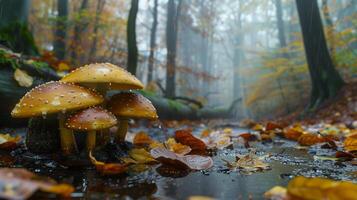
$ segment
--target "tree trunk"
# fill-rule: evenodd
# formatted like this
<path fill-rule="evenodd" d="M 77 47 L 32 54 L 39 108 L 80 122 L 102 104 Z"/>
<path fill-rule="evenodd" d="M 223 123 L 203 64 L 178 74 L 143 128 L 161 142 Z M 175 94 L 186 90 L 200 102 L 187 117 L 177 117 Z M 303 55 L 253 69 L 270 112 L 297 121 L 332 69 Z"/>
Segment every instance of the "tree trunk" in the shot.
<path fill-rule="evenodd" d="M 329 42 L 328 43 L 330 48 L 329 48 L 331 56 L 332 56 L 333 63 L 336 64 L 335 59 L 335 44 L 334 33 L 334 29 L 333 22 L 331 18 L 329 9 L 327 0 L 322 0 L 322 5 L 323 13 L 326 24 L 328 28 L 327 33 L 327 37 Z"/>
<path fill-rule="evenodd" d="M 276 12 L 277 21 L 278 35 L 280 46 L 281 48 L 285 48 L 286 46 L 286 41 L 285 28 L 283 18 L 283 14 L 282 9 L 281 0 L 275 0 Z"/>
<path fill-rule="evenodd" d="M 68 8 L 68 0 L 57 0 L 57 7 L 58 15 L 56 21 L 55 33 L 54 44 L 54 48 L 55 54 L 58 59 L 62 60 L 65 58 L 66 46 L 66 34 L 67 28 Z"/>
<path fill-rule="evenodd" d="M 74 29 L 74 34 L 72 43 L 71 48 L 72 49 L 71 56 L 72 63 L 77 64 L 81 63 L 77 61 L 78 57 L 77 51 L 79 51 L 78 46 L 81 46 L 81 35 L 83 31 L 87 25 L 87 22 L 85 22 L 81 20 L 82 21 L 76 22 Z M 81 16 L 81 19 L 83 13 L 88 7 L 88 0 L 82 0 L 82 2 L 79 11 L 78 11 Z"/>
<path fill-rule="evenodd" d="M 325 37 L 318 7 L 317 0 L 296 0 L 299 17 L 303 38 L 306 57 L 310 74 L 312 85 L 311 97 L 309 109 L 315 109 L 325 100 L 329 98 L 335 97 L 343 85 L 344 82 L 334 66 L 327 48 Z"/>
<path fill-rule="evenodd" d="M 155 56 L 156 42 L 156 33 L 158 21 L 158 0 L 154 0 L 153 15 L 153 19 L 151 31 L 150 40 L 150 53 L 148 63 L 148 75 L 147 82 L 150 83 L 153 79 L 153 69 Z"/>
<path fill-rule="evenodd" d="M 131 7 L 129 13 L 127 27 L 127 35 L 128 55 L 128 59 L 127 64 L 128 62 L 127 70 L 134 75 L 136 75 L 138 57 L 138 53 L 136 37 L 136 16 L 137 16 L 139 0 L 132 0 L 131 3 Z"/>
<path fill-rule="evenodd" d="M 23 23 L 27 23 L 27 20 L 29 12 L 30 0 L 7 0 L 9 1 L 2 0 L 0 3 L 1 12 L 0 13 L 0 26 L 8 25 L 9 23 L 16 22 Z"/>
<path fill-rule="evenodd" d="M 96 58 L 95 58 L 97 47 L 98 30 L 99 26 L 100 16 L 105 4 L 105 0 L 98 0 L 97 3 L 95 19 L 94 23 L 93 34 L 93 38 L 90 50 L 89 56 L 89 60 L 90 62 L 94 62 Z"/>
<path fill-rule="evenodd" d="M 181 4 L 182 0 L 179 0 L 177 7 L 174 0 L 168 0 L 167 15 L 166 35 L 167 55 L 167 61 L 166 82 L 166 92 L 165 96 L 169 98 L 171 98 L 175 96 L 175 77 L 176 59 L 177 43 L 178 23 L 178 19 L 179 17 Z"/>

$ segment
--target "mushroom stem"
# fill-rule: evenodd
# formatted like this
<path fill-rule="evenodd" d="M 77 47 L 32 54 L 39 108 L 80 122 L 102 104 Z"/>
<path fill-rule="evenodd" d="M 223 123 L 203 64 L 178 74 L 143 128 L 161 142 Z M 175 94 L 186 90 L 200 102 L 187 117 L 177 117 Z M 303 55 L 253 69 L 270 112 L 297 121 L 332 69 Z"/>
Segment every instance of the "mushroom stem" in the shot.
<path fill-rule="evenodd" d="M 94 149 L 96 144 L 96 131 L 89 131 L 87 134 L 87 144 L 86 142 L 88 152 Z"/>
<path fill-rule="evenodd" d="M 97 141 L 96 141 L 98 145 L 102 145 L 106 144 L 110 140 L 109 133 L 109 129 L 104 129 L 99 132 L 96 137 Z M 102 104 L 101 104 L 103 108 L 106 108 L 107 106 L 107 102 L 106 97 L 108 89 L 108 86 L 103 84 L 96 84 L 95 88 L 104 98 L 104 100 Z"/>
<path fill-rule="evenodd" d="M 68 155 L 77 152 L 77 147 L 74 136 L 72 130 L 65 128 L 65 118 L 64 114 L 59 114 L 59 126 L 61 143 L 61 147 L 63 154 Z"/>
<path fill-rule="evenodd" d="M 125 140 L 126 135 L 128 128 L 128 119 L 123 119 L 119 121 L 119 125 L 116 135 L 116 139 L 115 137 L 116 142 L 124 142 Z"/>

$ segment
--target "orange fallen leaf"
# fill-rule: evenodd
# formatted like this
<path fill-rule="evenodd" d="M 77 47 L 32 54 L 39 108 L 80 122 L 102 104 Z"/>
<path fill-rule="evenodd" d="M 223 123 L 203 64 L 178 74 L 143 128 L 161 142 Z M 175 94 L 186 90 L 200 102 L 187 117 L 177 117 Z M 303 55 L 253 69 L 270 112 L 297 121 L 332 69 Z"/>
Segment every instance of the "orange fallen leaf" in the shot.
<path fill-rule="evenodd" d="M 283 127 L 278 124 L 274 122 L 268 122 L 266 126 L 266 131 L 268 131 L 278 129 L 283 129 L 281 128 Z"/>
<path fill-rule="evenodd" d="M 16 148 L 18 143 L 21 139 L 21 137 L 19 136 L 13 137 L 8 134 L 0 134 L 0 149 L 7 150 L 12 150 Z"/>
<path fill-rule="evenodd" d="M 89 157 L 92 163 L 95 167 L 97 171 L 101 173 L 103 175 L 116 175 L 121 174 L 127 171 L 127 164 L 113 163 L 107 163 L 99 161 L 96 160 L 91 151 L 89 153 Z"/>
<path fill-rule="evenodd" d="M 323 178 L 308 178 L 299 176 L 293 179 L 288 183 L 287 190 L 288 194 L 302 199 L 311 200 L 331 199 L 332 200 L 350 200 L 357 199 L 357 185 L 351 182 L 343 181 L 334 181 L 329 179 Z"/>
<path fill-rule="evenodd" d="M 206 149 L 206 144 L 201 140 L 192 135 L 190 131 L 184 130 L 179 130 L 175 132 L 175 140 L 180 143 L 185 145 L 190 146 L 190 148 L 194 151 L 205 151 Z"/>
<path fill-rule="evenodd" d="M 304 134 L 303 134 L 298 138 L 298 142 L 300 145 L 307 146 L 316 145 L 314 144 L 322 143 L 328 141 L 325 138 L 320 135 L 308 133 Z"/>
<path fill-rule="evenodd" d="M 196 155 L 189 155 L 181 156 L 174 153 L 164 148 L 155 148 L 150 151 L 151 155 L 157 160 L 164 164 L 166 164 L 176 168 L 186 169 L 199 170 L 208 169 L 212 167 L 213 165 L 213 161 L 211 157 L 202 156 Z"/>
<path fill-rule="evenodd" d="M 345 140 L 343 144 L 344 144 L 344 148 L 345 150 L 350 152 L 355 151 L 357 151 L 357 134 L 353 134 L 355 135 L 348 136 Z"/>
<path fill-rule="evenodd" d="M 287 128 L 289 129 L 285 129 L 283 133 L 283 136 L 287 139 L 297 141 L 299 138 L 303 133 L 301 130 L 294 128 Z"/>
<path fill-rule="evenodd" d="M 169 138 L 165 143 L 166 148 L 171 151 L 177 154 L 181 155 L 185 155 L 189 153 L 192 149 L 189 146 L 181 144 L 182 143 L 177 143 L 174 138 Z"/>
<path fill-rule="evenodd" d="M 148 134 L 142 131 L 140 132 L 139 132 L 135 135 L 133 140 L 133 144 L 139 146 L 149 145 L 153 142 L 154 142 L 151 137 L 147 135 Z"/>

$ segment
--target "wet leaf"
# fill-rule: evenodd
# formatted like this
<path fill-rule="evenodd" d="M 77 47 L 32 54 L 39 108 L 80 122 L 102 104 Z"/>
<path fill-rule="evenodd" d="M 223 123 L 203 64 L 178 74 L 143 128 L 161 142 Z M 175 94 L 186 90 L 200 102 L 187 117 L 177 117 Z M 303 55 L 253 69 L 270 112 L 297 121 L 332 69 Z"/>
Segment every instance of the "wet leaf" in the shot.
<path fill-rule="evenodd" d="M 355 135 L 348 136 L 345 140 L 343 144 L 344 144 L 344 148 L 345 150 L 350 152 L 355 151 L 357 151 L 357 134 L 353 134 Z"/>
<path fill-rule="evenodd" d="M 271 189 L 264 193 L 264 197 L 267 199 L 274 200 L 287 200 L 287 189 L 283 187 L 279 186 L 276 186 L 272 188 Z"/>
<path fill-rule="evenodd" d="M 21 139 L 21 137 L 19 136 L 13 137 L 8 134 L 0 134 L 0 149 L 8 150 L 12 150 L 16 148 L 18 143 Z"/>
<path fill-rule="evenodd" d="M 139 132 L 135 135 L 133 140 L 133 144 L 139 146 L 149 145 L 154 142 L 151 137 L 148 136 L 148 134 L 142 131 L 140 132 Z"/>
<path fill-rule="evenodd" d="M 206 148 L 211 149 L 223 149 L 233 144 L 230 136 L 232 132 L 232 130 L 230 129 L 224 129 L 223 131 L 217 130 L 219 131 L 213 131 L 206 137 L 199 138 L 206 144 Z M 225 130 L 227 131 L 224 131 Z"/>
<path fill-rule="evenodd" d="M 225 164 L 232 170 L 236 170 L 238 169 L 248 173 L 253 172 L 259 171 L 266 170 L 270 169 L 270 166 L 263 161 L 263 157 L 258 157 L 255 153 L 255 151 L 251 151 L 249 154 L 241 156 L 237 156 L 237 158 L 235 162 L 231 162 L 226 160 L 222 160 L 227 163 Z"/>
<path fill-rule="evenodd" d="M 287 188 L 288 194 L 289 194 L 302 199 L 315 200 L 327 199 L 332 200 L 338 200 L 357 199 L 357 185 L 351 182 L 341 181 L 334 181 L 329 179 L 321 178 L 308 178 L 299 176 L 295 178 L 290 181 Z"/>
<path fill-rule="evenodd" d="M 266 131 L 268 131 L 278 129 L 282 129 L 282 126 L 274 122 L 268 122 L 266 126 Z"/>
<path fill-rule="evenodd" d="M 207 196 L 190 196 L 190 198 L 189 196 L 187 200 L 213 200 L 215 199 Z"/>
<path fill-rule="evenodd" d="M 74 190 L 73 186 L 66 184 L 57 184 L 57 182 L 51 179 L 43 177 L 40 177 L 29 171 L 25 169 L 16 168 L 2 168 L 0 171 L 0 198 L 9 199 L 26 199 L 30 197 L 35 191 L 40 190 L 46 192 L 54 193 L 60 195 L 68 197 Z"/>
<path fill-rule="evenodd" d="M 135 148 L 129 151 L 129 156 L 139 164 L 143 164 L 156 163 L 157 161 L 153 158 L 151 154 L 143 148 Z"/>
<path fill-rule="evenodd" d="M 97 161 L 90 151 L 89 156 L 89 157 L 92 163 L 95 167 L 97 171 L 101 173 L 103 175 L 116 175 L 121 174 L 127 171 L 127 164 L 113 163 L 106 163 L 99 161 Z"/>
<path fill-rule="evenodd" d="M 171 151 L 179 155 L 185 155 L 189 153 L 192 149 L 189 146 L 181 144 L 182 143 L 177 143 L 175 139 L 173 138 L 169 138 L 165 143 L 166 148 Z"/>
<path fill-rule="evenodd" d="M 24 71 L 17 68 L 14 73 L 14 78 L 18 83 L 20 86 L 24 87 L 28 87 L 32 86 L 33 82 L 33 78 Z"/>
<path fill-rule="evenodd" d="M 289 128 L 284 130 L 283 135 L 286 139 L 297 141 L 298 141 L 299 137 L 303 134 L 303 132 L 300 128 L 296 128 L 297 127 L 293 128 Z"/>
<path fill-rule="evenodd" d="M 210 157 L 195 155 L 189 155 L 181 156 L 174 153 L 164 148 L 155 148 L 150 151 L 151 155 L 157 160 L 164 164 L 171 165 L 172 167 L 184 169 L 200 170 L 207 169 L 211 168 L 213 165 L 213 161 Z"/>
<path fill-rule="evenodd" d="M 201 140 L 192 135 L 190 131 L 184 130 L 179 130 L 175 132 L 175 140 L 180 143 L 185 145 L 190 146 L 190 148 L 194 151 L 205 151 L 206 149 L 206 144 Z"/>
<path fill-rule="evenodd" d="M 315 145 L 316 144 L 326 142 L 326 139 L 320 135 L 319 135 L 308 133 L 304 134 L 303 134 L 299 137 L 298 142 L 300 145 L 307 146 Z"/>

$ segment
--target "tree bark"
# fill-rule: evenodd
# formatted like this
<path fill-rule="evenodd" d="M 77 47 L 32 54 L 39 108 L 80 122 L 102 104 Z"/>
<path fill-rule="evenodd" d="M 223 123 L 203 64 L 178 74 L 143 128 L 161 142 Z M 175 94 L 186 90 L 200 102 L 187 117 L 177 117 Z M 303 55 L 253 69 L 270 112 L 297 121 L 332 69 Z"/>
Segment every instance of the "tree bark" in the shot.
<path fill-rule="evenodd" d="M 153 19 L 151 31 L 150 38 L 150 53 L 148 63 L 148 73 L 147 82 L 150 83 L 153 79 L 153 69 L 155 58 L 156 40 L 156 33 L 158 21 L 158 0 L 154 0 L 153 15 Z"/>
<path fill-rule="evenodd" d="M 56 21 L 55 33 L 54 44 L 54 50 L 55 54 L 58 59 L 62 60 L 65 58 L 66 46 L 66 36 L 67 28 L 68 8 L 68 0 L 57 0 L 57 7 L 58 15 Z"/>
<path fill-rule="evenodd" d="M 93 38 L 90 50 L 89 56 L 89 60 L 90 62 L 94 62 L 96 58 L 95 57 L 97 48 L 98 30 L 99 26 L 100 16 L 105 4 L 105 0 L 98 0 L 97 3 L 95 19 L 94 23 L 93 34 Z"/>
<path fill-rule="evenodd" d="M 74 30 L 74 34 L 72 43 L 71 48 L 72 50 L 71 55 L 71 59 L 74 64 L 78 64 L 79 63 L 77 59 L 78 59 L 78 56 L 77 51 L 79 50 L 77 46 L 81 46 L 81 34 L 87 25 L 87 22 L 80 21 L 75 24 Z M 88 7 L 88 0 L 82 0 L 82 2 L 79 10 L 79 14 L 82 15 L 82 14 Z"/>
<path fill-rule="evenodd" d="M 343 85 L 344 82 L 334 66 L 329 53 L 327 47 L 320 15 L 318 8 L 317 0 L 296 0 L 298 12 L 305 50 L 306 57 L 310 74 L 312 85 L 311 97 L 309 109 L 315 109 L 324 101 L 329 98 L 335 97 Z"/>
<path fill-rule="evenodd" d="M 127 70 L 134 75 L 136 75 L 138 57 L 138 53 L 136 37 L 136 20 L 138 9 L 139 0 L 132 0 L 131 3 L 131 7 L 129 13 L 127 27 L 127 35 L 128 55 L 128 59 L 127 64 L 128 62 Z"/>
<path fill-rule="evenodd" d="M 0 16 L 0 26 L 8 25 L 9 23 L 16 22 L 23 23 L 27 23 L 27 20 L 29 12 L 30 0 L 13 0 L 7 1 L 4 0 L 0 1 L 0 10 L 1 8 Z"/>
<path fill-rule="evenodd" d="M 177 43 L 178 23 L 178 19 L 179 17 L 181 4 L 182 0 L 179 0 L 177 7 L 176 4 L 174 0 L 169 0 L 168 2 L 167 13 L 166 35 L 167 55 L 167 60 L 166 81 L 166 92 L 165 96 L 169 98 L 171 98 L 175 96 L 175 77 L 176 59 Z"/>
<path fill-rule="evenodd" d="M 322 12 L 324 16 L 325 21 L 328 28 L 327 33 L 327 37 L 329 40 L 329 48 L 332 58 L 334 64 L 336 64 L 335 59 L 335 43 L 334 32 L 334 28 L 332 18 L 331 18 L 328 4 L 327 0 L 322 0 L 322 6 L 323 12 Z"/>

